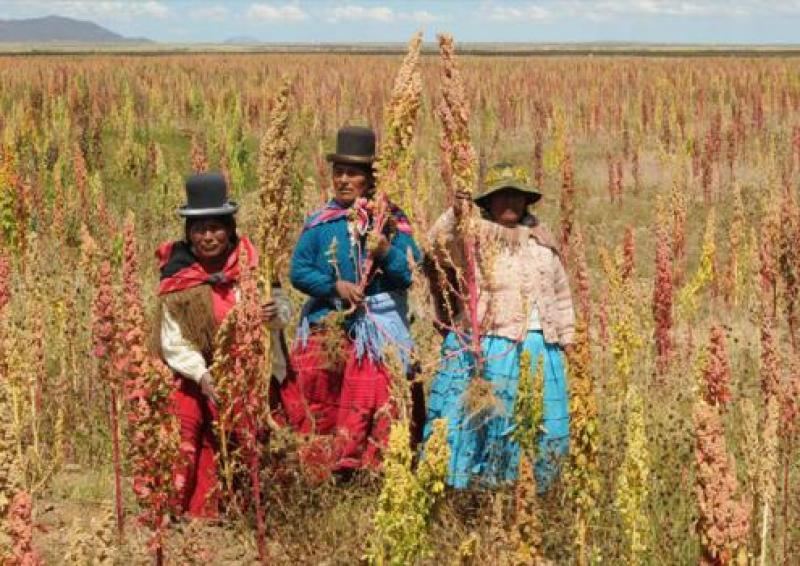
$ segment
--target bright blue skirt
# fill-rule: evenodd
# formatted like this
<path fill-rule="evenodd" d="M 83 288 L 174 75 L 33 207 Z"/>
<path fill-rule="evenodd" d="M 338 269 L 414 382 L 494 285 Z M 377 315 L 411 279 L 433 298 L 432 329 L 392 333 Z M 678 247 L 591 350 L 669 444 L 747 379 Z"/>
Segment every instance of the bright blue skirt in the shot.
<path fill-rule="evenodd" d="M 485 361 L 484 376 L 493 386 L 495 397 L 500 401 L 494 409 L 476 414 L 467 414 L 464 405 L 464 395 L 469 384 L 474 357 L 462 347 L 454 333 L 448 335 L 443 344 L 441 365 L 430 390 L 424 435 L 426 440 L 430 434 L 432 420 L 443 418 L 448 419 L 448 441 L 451 452 L 448 483 L 455 488 L 466 488 L 473 482 L 486 486 L 495 486 L 516 480 L 520 454 L 519 445 L 511 438 L 514 428 L 513 411 L 518 388 L 520 357 L 523 349 L 530 351 L 532 370 L 536 368 L 537 361 L 541 355 L 544 361 L 544 400 L 543 431 L 535 471 L 539 491 L 545 491 L 559 471 L 561 461 L 568 451 L 569 433 L 568 392 L 560 346 L 545 343 L 542 331 L 529 331 L 523 343 L 518 343 L 503 337 L 487 336 L 481 339 Z"/>

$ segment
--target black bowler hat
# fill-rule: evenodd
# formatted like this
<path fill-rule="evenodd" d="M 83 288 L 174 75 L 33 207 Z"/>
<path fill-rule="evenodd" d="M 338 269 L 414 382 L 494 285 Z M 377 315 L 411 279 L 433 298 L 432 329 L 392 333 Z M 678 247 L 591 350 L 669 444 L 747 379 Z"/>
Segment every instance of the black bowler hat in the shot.
<path fill-rule="evenodd" d="M 180 216 L 187 217 L 216 216 L 234 214 L 239 208 L 238 204 L 228 200 L 226 182 L 222 174 L 215 172 L 211 173 L 204 173 L 190 176 L 186 180 L 185 186 L 187 198 L 187 204 L 179 208 L 177 212 Z"/>
<path fill-rule="evenodd" d="M 370 128 L 355 126 L 346 126 L 339 129 L 337 133 L 336 151 L 327 155 L 327 160 L 334 163 L 357 164 L 371 164 L 375 158 L 375 134 Z"/>

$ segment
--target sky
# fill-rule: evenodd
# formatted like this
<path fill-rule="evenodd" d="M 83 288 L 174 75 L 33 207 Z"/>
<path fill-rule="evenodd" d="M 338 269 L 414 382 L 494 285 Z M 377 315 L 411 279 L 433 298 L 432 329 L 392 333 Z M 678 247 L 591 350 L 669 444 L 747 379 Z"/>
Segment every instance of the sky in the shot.
<path fill-rule="evenodd" d="M 261 1 L 153 0 L 0 0 L 0 20 L 58 15 L 90 20 L 123 35 L 173 43 L 221 42 L 235 36 L 247 36 L 265 42 L 335 43 L 404 42 L 417 30 L 423 30 L 427 41 L 433 41 L 437 32 L 450 31 L 459 42 L 582 42 L 605 41 L 668 43 L 800 44 L 800 0 L 415 0 L 405 1 L 383 0 L 267 0 Z"/>

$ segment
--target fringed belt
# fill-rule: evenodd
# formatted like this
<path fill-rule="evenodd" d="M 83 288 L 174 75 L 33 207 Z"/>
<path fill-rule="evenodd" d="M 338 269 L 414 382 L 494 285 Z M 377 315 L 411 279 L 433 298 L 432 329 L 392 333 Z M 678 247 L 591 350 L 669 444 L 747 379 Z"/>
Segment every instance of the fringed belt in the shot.
<path fill-rule="evenodd" d="M 390 348 L 395 348 L 405 370 L 408 371 L 413 343 L 409 330 L 407 297 L 405 293 L 393 292 L 386 292 L 366 297 L 363 305 L 348 319 L 345 329 L 356 350 L 356 355 L 359 360 L 365 355 L 372 361 L 383 362 Z M 308 317 L 313 303 L 311 299 L 304 306 L 297 332 L 297 338 L 304 349 L 307 345 L 310 334 L 324 327 L 322 323 L 310 323 Z M 334 303 L 336 310 L 342 310 L 342 301 L 335 298 Z"/>

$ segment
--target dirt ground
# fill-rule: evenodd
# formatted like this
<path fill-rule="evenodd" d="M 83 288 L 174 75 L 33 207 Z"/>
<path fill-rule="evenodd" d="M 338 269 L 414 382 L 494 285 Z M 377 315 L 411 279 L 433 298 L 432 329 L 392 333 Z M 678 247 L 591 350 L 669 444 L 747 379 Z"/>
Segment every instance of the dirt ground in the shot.
<path fill-rule="evenodd" d="M 270 564 L 281 565 L 310 564 L 328 566 L 364 563 L 381 483 L 379 476 L 363 475 L 346 482 L 330 481 L 312 486 L 300 475 L 284 469 L 281 474 L 270 477 L 271 490 L 266 493 L 266 518 L 268 529 Z M 117 539 L 112 504 L 107 496 L 112 493 L 111 474 L 107 471 L 73 469 L 62 473 L 53 480 L 51 489 L 36 500 L 34 544 L 47 564 L 153 565 L 153 558 L 147 548 L 149 532 L 136 524 L 133 496 L 127 489 L 125 532 L 122 543 Z M 475 564 L 496 563 L 503 546 L 503 518 L 498 515 L 511 504 L 510 493 L 465 492 L 448 493 L 430 530 L 434 553 L 419 564 Z M 252 523 L 239 513 L 228 513 L 228 517 L 219 521 L 177 521 L 170 526 L 165 544 L 165 564 L 208 565 L 258 564 Z M 559 510 L 559 493 L 553 493 L 543 501 L 542 528 L 546 533 L 557 524 L 564 509 Z M 549 542 L 547 551 L 556 563 L 569 563 L 569 557 L 562 555 L 568 533 L 550 532 L 546 538 Z"/>
<path fill-rule="evenodd" d="M 60 474 L 53 482 L 53 488 L 36 501 L 34 523 L 34 544 L 46 564 L 113 564 L 148 565 L 153 563 L 153 556 L 148 550 L 149 531 L 137 523 L 133 501 L 126 501 L 126 516 L 122 541 L 117 536 L 112 502 L 110 498 L 101 498 L 103 492 L 111 494 L 110 475 L 100 472 L 75 470 Z M 177 521 L 169 527 L 164 553 L 168 564 L 256 564 L 255 545 L 249 530 L 240 520 L 225 521 Z"/>

